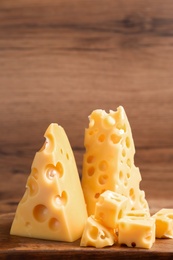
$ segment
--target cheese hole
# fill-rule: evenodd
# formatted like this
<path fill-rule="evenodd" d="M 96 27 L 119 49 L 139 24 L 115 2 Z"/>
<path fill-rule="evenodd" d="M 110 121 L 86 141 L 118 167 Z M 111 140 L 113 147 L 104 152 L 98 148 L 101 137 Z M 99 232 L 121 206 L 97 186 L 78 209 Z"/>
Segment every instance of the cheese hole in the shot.
<path fill-rule="evenodd" d="M 130 146 L 130 141 L 129 137 L 126 137 L 126 147 L 129 148 Z"/>
<path fill-rule="evenodd" d="M 117 129 L 122 130 L 121 132 L 123 133 L 126 132 L 126 125 L 121 123 L 119 123 L 116 125 Z"/>
<path fill-rule="evenodd" d="M 28 179 L 27 186 L 29 188 L 29 192 L 31 196 L 33 196 L 37 194 L 39 189 L 37 181 L 32 177 L 31 177 Z"/>
<path fill-rule="evenodd" d="M 173 219 L 173 214 L 167 214 L 167 217 L 171 219 Z"/>
<path fill-rule="evenodd" d="M 108 175 L 101 175 L 99 178 L 99 183 L 102 185 L 106 183 L 108 178 Z"/>
<path fill-rule="evenodd" d="M 49 165 L 47 166 L 46 175 L 49 180 L 52 180 L 56 177 L 54 176 L 58 177 L 62 177 L 64 171 L 63 168 L 62 164 L 59 162 L 58 162 L 56 166 L 56 167 L 53 165 Z"/>
<path fill-rule="evenodd" d="M 94 174 L 95 170 L 96 169 L 92 166 L 93 167 L 89 167 L 88 170 L 88 175 L 91 176 Z"/>
<path fill-rule="evenodd" d="M 53 151 L 54 147 L 54 140 L 52 135 L 50 134 L 46 136 L 46 138 L 45 142 L 43 146 L 40 150 L 40 152 L 44 150 L 46 151 L 44 152 L 51 153 Z"/>
<path fill-rule="evenodd" d="M 127 177 L 129 180 L 130 177 L 130 173 L 127 173 Z"/>
<path fill-rule="evenodd" d="M 104 120 L 104 125 L 105 127 L 109 127 L 115 125 L 115 119 L 111 116 L 107 116 Z"/>
<path fill-rule="evenodd" d="M 92 130 L 90 130 L 89 133 L 90 136 L 94 135 L 94 131 Z"/>
<path fill-rule="evenodd" d="M 58 174 L 60 178 L 63 174 L 63 170 L 64 172 L 63 167 L 62 165 L 59 161 L 56 166 L 56 169 L 58 173 Z"/>
<path fill-rule="evenodd" d="M 100 162 L 99 165 L 99 170 L 102 171 L 106 171 L 108 167 L 108 163 L 104 160 Z"/>
<path fill-rule="evenodd" d="M 106 191 L 105 190 L 104 188 L 103 191 L 102 189 L 100 193 L 97 193 L 96 192 L 95 197 L 96 199 L 100 197 L 100 194 L 101 194 Z"/>
<path fill-rule="evenodd" d="M 123 211 L 121 209 L 118 214 L 118 219 L 122 218 L 123 214 Z"/>
<path fill-rule="evenodd" d="M 87 157 L 87 163 L 92 163 L 94 159 L 94 156 L 91 155 Z"/>
<path fill-rule="evenodd" d="M 94 226 L 93 225 L 90 231 L 90 237 L 94 240 L 96 240 L 98 236 L 99 232 L 98 233 L 98 228 Z"/>
<path fill-rule="evenodd" d="M 96 200 L 98 197 L 99 199 L 100 193 L 96 193 L 95 196 Z"/>
<path fill-rule="evenodd" d="M 69 154 L 67 152 L 66 155 L 67 160 L 69 160 Z"/>
<path fill-rule="evenodd" d="M 157 213 L 157 216 L 162 217 L 163 215 L 163 213 Z"/>
<path fill-rule="evenodd" d="M 130 195 L 131 200 L 135 200 L 135 196 L 134 189 L 132 187 L 129 192 L 129 197 Z"/>
<path fill-rule="evenodd" d="M 38 222 L 43 222 L 47 219 L 48 215 L 48 211 L 47 207 L 41 204 L 40 204 L 36 206 L 35 205 L 33 212 L 33 214 L 35 218 Z"/>
<path fill-rule="evenodd" d="M 32 168 L 31 175 L 36 179 L 38 179 L 38 170 L 36 168 Z"/>
<path fill-rule="evenodd" d="M 57 218 L 51 218 L 49 222 L 49 226 L 51 230 L 56 231 L 59 229 L 60 225 L 60 224 Z"/>
<path fill-rule="evenodd" d="M 112 134 L 110 138 L 111 138 L 112 143 L 115 144 L 119 143 L 119 142 L 121 138 L 121 137 L 115 134 Z"/>
<path fill-rule="evenodd" d="M 105 138 L 105 136 L 106 135 L 102 134 L 98 137 L 98 139 L 100 142 L 104 142 Z"/>
<path fill-rule="evenodd" d="M 124 178 L 124 186 L 126 187 L 128 184 L 128 182 L 126 178 Z"/>
<path fill-rule="evenodd" d="M 100 236 L 101 239 L 105 239 L 106 238 L 106 234 L 103 230 L 102 233 Z"/>
<path fill-rule="evenodd" d="M 148 229 L 146 231 L 146 236 L 144 237 L 144 241 L 147 240 L 145 241 L 150 241 L 152 237 L 151 231 L 152 230 Z"/>
<path fill-rule="evenodd" d="M 122 156 L 125 157 L 126 156 L 126 152 L 124 148 L 122 151 Z"/>
<path fill-rule="evenodd" d="M 62 155 L 63 153 L 63 151 L 61 147 L 60 152 Z"/>
<path fill-rule="evenodd" d="M 55 202 L 56 206 L 61 206 L 66 204 L 67 202 L 67 194 L 64 190 L 61 195 L 62 196 L 59 195 L 55 196 Z"/>
<path fill-rule="evenodd" d="M 123 179 L 123 172 L 121 170 L 119 173 L 119 178 L 121 182 Z"/>
<path fill-rule="evenodd" d="M 131 161 L 128 157 L 127 161 L 127 165 L 131 168 Z"/>

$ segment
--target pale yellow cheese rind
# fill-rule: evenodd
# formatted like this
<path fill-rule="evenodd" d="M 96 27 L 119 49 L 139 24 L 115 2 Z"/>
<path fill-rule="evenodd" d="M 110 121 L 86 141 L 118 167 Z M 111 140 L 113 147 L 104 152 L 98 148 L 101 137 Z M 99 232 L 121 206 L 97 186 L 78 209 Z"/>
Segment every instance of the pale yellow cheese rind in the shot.
<path fill-rule="evenodd" d="M 155 218 L 156 224 L 156 238 L 173 238 L 173 209 L 170 209 L 164 208 L 160 210 L 155 214 L 152 216 Z"/>
<path fill-rule="evenodd" d="M 86 149 L 83 160 L 82 181 L 82 186 L 87 206 L 88 213 L 89 215 L 94 214 L 96 202 L 97 202 L 99 197 L 104 191 L 109 190 L 116 192 L 129 198 L 129 201 L 127 210 L 146 209 L 144 210 L 149 211 L 147 200 L 146 201 L 144 191 L 140 189 L 139 185 L 141 180 L 141 175 L 138 167 L 135 166 L 134 162 L 135 148 L 130 125 L 127 118 L 124 108 L 120 105 L 115 112 L 111 110 L 108 114 L 103 110 L 99 109 L 93 111 L 89 117 L 89 125 L 85 132 L 84 144 Z"/>
<path fill-rule="evenodd" d="M 63 128 L 57 124 L 51 123 L 45 133 L 46 140 L 41 150 L 37 152 L 32 163 L 31 172 L 28 178 L 24 195 L 17 208 L 10 232 L 11 235 L 15 235 L 45 239 L 71 242 L 78 239 L 82 236 L 83 231 L 87 217 L 87 213 L 86 206 L 74 156 L 67 136 Z"/>

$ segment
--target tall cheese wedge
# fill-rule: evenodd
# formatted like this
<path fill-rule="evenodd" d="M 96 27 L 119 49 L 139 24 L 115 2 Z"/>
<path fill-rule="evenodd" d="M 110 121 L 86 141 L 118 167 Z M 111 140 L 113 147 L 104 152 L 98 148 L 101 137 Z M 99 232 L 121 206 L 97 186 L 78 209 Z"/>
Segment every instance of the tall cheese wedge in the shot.
<path fill-rule="evenodd" d="M 24 195 L 17 208 L 10 232 L 11 235 L 16 235 L 36 238 L 71 242 L 80 238 L 82 235 L 87 217 L 87 212 L 82 189 L 73 153 L 69 141 L 63 128 L 57 124 L 51 123 L 45 134 L 46 141 L 41 150 L 37 152 L 33 161 L 30 174 L 28 178 Z"/>
<path fill-rule="evenodd" d="M 135 166 L 134 162 L 135 148 L 130 125 L 124 109 L 121 105 L 115 112 L 111 110 L 108 114 L 103 110 L 99 109 L 93 111 L 89 117 L 89 126 L 85 131 L 85 135 L 84 144 L 86 149 L 83 160 L 82 181 L 82 186 L 87 206 L 88 214 L 91 215 L 95 213 L 95 205 L 101 193 L 102 193 L 106 190 L 110 190 L 125 196 L 129 199 L 127 210 L 133 210 L 142 209 L 149 210 L 148 204 L 146 200 L 144 191 L 140 189 L 139 185 L 141 180 L 141 175 L 138 167 Z"/>

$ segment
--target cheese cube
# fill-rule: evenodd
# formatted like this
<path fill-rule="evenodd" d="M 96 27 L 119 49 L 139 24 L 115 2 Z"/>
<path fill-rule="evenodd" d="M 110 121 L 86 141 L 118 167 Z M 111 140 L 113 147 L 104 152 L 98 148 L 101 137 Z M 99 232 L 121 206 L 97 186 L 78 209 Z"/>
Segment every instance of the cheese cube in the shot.
<path fill-rule="evenodd" d="M 117 227 L 119 219 L 122 217 L 126 209 L 128 201 L 128 198 L 124 196 L 114 192 L 108 190 L 104 192 L 100 195 L 100 196 L 97 203 L 96 204 L 95 211 L 95 215 L 94 213 L 95 218 L 101 220 L 104 226 L 115 229 Z"/>
<path fill-rule="evenodd" d="M 80 246 L 86 247 L 88 246 L 92 246 L 98 248 L 102 248 L 108 246 L 112 246 L 117 240 L 117 238 L 113 230 L 108 228 L 103 225 L 91 215 L 91 216 L 88 217 L 83 234 L 81 239 Z"/>
<path fill-rule="evenodd" d="M 63 128 L 57 124 L 50 124 L 45 134 L 46 141 L 40 151 L 37 152 L 33 161 L 30 174 L 27 181 L 25 193 L 17 208 L 10 232 L 11 235 L 15 235 L 38 238 L 71 242 L 78 239 L 82 236 L 83 231 L 87 217 L 86 205 L 84 199 L 83 193 L 73 153 L 69 141 Z"/>
<path fill-rule="evenodd" d="M 127 245 L 129 247 L 148 248 L 148 249 L 152 247 L 152 246 L 155 241 L 155 222 L 154 218 L 150 217 L 151 218 L 144 218 L 138 217 L 140 218 L 135 217 L 135 218 L 128 217 L 124 217 L 119 221 L 118 230 L 118 243 L 123 245 Z"/>
<path fill-rule="evenodd" d="M 116 192 L 129 198 L 129 201 L 127 210 L 136 209 L 144 209 L 149 210 L 148 204 L 146 200 L 144 191 L 140 189 L 141 174 L 138 167 L 135 166 L 134 162 L 135 148 L 130 125 L 124 109 L 121 105 L 115 112 L 111 110 L 108 114 L 104 110 L 98 109 L 93 111 L 89 117 L 89 125 L 85 132 L 85 137 L 84 142 L 85 148 L 85 152 L 83 160 L 82 179 L 82 186 L 89 216 L 94 214 L 95 210 L 95 206 L 101 193 L 107 190 L 110 190 Z"/>
<path fill-rule="evenodd" d="M 155 214 L 152 216 L 155 218 L 156 222 L 156 237 L 159 238 L 173 238 L 173 209 L 171 209 L 163 208 Z"/>

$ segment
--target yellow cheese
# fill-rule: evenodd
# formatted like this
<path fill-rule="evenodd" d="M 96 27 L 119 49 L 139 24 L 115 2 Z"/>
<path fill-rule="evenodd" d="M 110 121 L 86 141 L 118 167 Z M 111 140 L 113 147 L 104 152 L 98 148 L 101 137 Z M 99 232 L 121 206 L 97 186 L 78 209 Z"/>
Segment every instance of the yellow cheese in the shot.
<path fill-rule="evenodd" d="M 80 246 L 86 247 L 87 246 L 92 246 L 98 248 L 102 248 L 108 246 L 112 246 L 117 240 L 117 238 L 113 230 L 108 228 L 103 225 L 91 215 L 91 216 L 88 217 L 84 230 L 80 243 Z"/>
<path fill-rule="evenodd" d="M 129 247 L 149 248 L 151 248 L 153 244 L 155 241 L 155 222 L 154 218 L 150 217 L 148 218 L 138 217 L 124 217 L 119 221 L 118 230 L 118 243 L 123 245 L 127 245 Z"/>
<path fill-rule="evenodd" d="M 173 209 L 170 209 L 164 208 L 160 210 L 155 214 L 152 216 L 155 218 L 156 222 L 156 237 L 159 238 L 173 238 Z"/>
<path fill-rule="evenodd" d="M 89 117 L 89 126 L 85 131 L 85 137 L 84 144 L 86 149 L 83 161 L 82 182 L 82 186 L 87 206 L 88 214 L 90 215 L 95 213 L 95 206 L 101 193 L 107 190 L 112 190 L 129 198 L 129 201 L 127 210 L 144 209 L 148 211 L 149 210 L 144 191 L 140 189 L 139 185 L 141 180 L 141 175 L 139 169 L 135 166 L 134 162 L 135 148 L 130 126 L 125 111 L 121 105 L 115 112 L 111 110 L 108 114 L 103 110 L 94 110 Z"/>
<path fill-rule="evenodd" d="M 105 226 L 111 228 L 116 229 L 118 224 L 119 219 L 122 218 L 127 206 L 128 200 L 128 198 L 124 196 L 114 192 L 107 190 L 100 195 L 98 200 L 96 204 L 95 211 L 95 215 L 94 213 L 95 218 L 100 220 L 103 224 Z"/>
<path fill-rule="evenodd" d="M 41 150 L 37 152 L 33 161 L 30 174 L 27 181 L 25 193 L 18 206 L 16 212 L 11 228 L 10 233 L 15 235 L 62 241 L 66 241 L 70 242 L 80 238 L 82 234 L 87 217 L 86 206 L 74 157 L 69 141 L 63 128 L 57 124 L 51 123 L 45 134 L 46 141 Z"/>
<path fill-rule="evenodd" d="M 150 212 L 145 210 L 140 209 L 138 210 L 133 210 L 127 211 L 125 212 L 125 216 L 129 217 L 138 218 L 145 218 L 150 217 Z"/>

